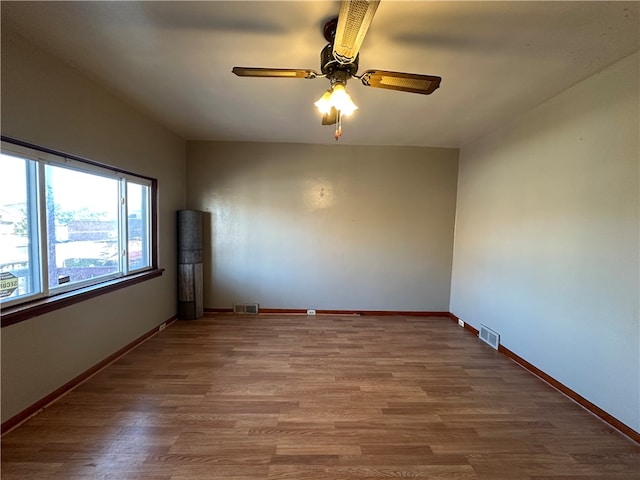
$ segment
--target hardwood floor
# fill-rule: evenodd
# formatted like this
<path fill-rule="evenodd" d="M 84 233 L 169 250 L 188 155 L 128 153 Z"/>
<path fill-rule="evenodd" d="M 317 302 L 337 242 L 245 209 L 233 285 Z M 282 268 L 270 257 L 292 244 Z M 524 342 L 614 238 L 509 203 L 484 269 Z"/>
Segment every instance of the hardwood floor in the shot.
<path fill-rule="evenodd" d="M 448 319 L 436 318 L 333 316 L 243 316 L 221 315 L 174 323 L 2 439 L 2 479 L 143 479 L 147 480 L 374 479 L 401 477 L 440 479 L 572 480 L 638 480 L 640 476 L 640 447 Z"/>

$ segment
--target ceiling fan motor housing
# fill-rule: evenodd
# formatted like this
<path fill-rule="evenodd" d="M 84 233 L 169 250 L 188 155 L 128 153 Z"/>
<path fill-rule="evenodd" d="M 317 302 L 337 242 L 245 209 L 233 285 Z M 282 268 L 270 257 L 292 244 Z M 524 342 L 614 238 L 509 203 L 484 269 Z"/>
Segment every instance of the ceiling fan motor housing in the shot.
<path fill-rule="evenodd" d="M 333 56 L 333 44 L 330 43 L 325 46 L 321 52 L 320 57 L 321 70 L 329 79 L 333 79 L 335 77 L 344 77 L 344 80 L 355 75 L 358 69 L 359 54 L 352 63 L 344 64 L 339 63 Z"/>

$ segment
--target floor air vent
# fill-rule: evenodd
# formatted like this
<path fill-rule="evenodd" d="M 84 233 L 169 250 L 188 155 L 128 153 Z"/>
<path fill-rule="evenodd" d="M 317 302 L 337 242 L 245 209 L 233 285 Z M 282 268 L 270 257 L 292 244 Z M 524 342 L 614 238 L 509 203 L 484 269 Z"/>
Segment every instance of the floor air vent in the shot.
<path fill-rule="evenodd" d="M 255 304 L 234 304 L 234 313 L 237 314 L 258 314 L 258 305 L 257 303 Z"/>
<path fill-rule="evenodd" d="M 499 334 L 485 326 L 486 325 L 481 325 L 479 336 L 480 339 L 495 349 L 498 349 L 499 342 L 499 338 L 500 338 Z"/>

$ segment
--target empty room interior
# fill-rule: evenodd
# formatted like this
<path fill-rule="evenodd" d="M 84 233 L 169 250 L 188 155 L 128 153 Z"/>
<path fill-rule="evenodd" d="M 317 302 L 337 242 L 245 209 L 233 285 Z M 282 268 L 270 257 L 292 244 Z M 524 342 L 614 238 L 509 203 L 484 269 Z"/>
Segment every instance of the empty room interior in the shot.
<path fill-rule="evenodd" d="M 2 478 L 232 479 L 369 479 L 393 477 L 529 480 L 640 479 L 640 2 L 287 1 L 283 2 L 1 2 L 0 297 Z M 181 230 L 180 213 L 196 213 L 199 231 Z M 187 252 L 182 245 L 197 238 L 200 246 Z"/>

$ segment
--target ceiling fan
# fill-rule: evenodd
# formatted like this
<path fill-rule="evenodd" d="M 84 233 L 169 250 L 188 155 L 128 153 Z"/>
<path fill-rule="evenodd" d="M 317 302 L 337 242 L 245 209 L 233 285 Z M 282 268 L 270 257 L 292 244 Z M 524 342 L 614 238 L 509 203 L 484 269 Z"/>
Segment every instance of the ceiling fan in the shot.
<path fill-rule="evenodd" d="M 338 17 L 329 21 L 324 27 L 323 34 L 328 43 L 321 51 L 321 73 L 311 69 L 261 68 L 251 67 L 234 67 L 231 72 L 242 77 L 270 77 L 314 79 L 320 77 L 324 77 L 330 80 L 330 87 L 315 104 L 323 115 L 322 125 L 336 125 L 334 137 L 337 141 L 342 133 L 342 116 L 348 116 L 357 108 L 345 90 L 348 78 L 357 78 L 366 86 L 428 95 L 434 92 L 440 85 L 441 77 L 436 76 L 380 70 L 368 70 L 357 76 L 359 51 L 377 8 L 380 0 L 342 0 Z"/>

